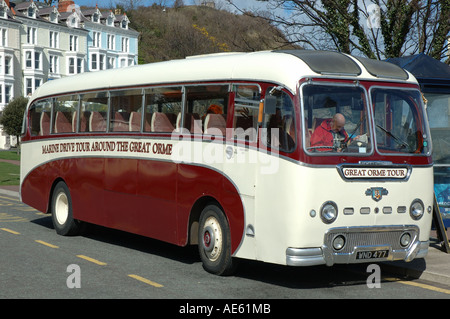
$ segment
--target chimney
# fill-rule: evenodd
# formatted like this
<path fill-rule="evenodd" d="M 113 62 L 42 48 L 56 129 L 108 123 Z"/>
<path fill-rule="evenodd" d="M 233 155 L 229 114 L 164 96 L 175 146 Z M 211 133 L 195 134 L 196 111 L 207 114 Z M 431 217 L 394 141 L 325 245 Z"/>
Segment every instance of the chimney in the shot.
<path fill-rule="evenodd" d="M 58 5 L 58 11 L 61 12 L 73 12 L 71 11 L 75 8 L 75 4 L 74 1 L 70 0 L 59 0 Z"/>

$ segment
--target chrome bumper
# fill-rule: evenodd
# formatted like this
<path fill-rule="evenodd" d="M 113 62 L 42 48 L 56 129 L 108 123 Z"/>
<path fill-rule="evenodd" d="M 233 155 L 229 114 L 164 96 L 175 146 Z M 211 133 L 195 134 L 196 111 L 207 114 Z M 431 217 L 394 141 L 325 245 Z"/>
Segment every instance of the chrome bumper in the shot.
<path fill-rule="evenodd" d="M 428 254 L 429 241 L 419 241 L 418 238 L 419 229 L 415 226 L 388 226 L 384 227 L 356 227 L 340 228 L 330 229 L 325 235 L 323 247 L 307 248 L 297 248 L 289 247 L 286 251 L 286 264 L 292 266 L 308 266 L 325 264 L 331 266 L 334 264 L 344 264 L 402 260 L 408 262 L 417 258 L 423 258 Z M 384 258 L 368 259 L 357 259 L 358 252 L 367 251 L 376 251 L 379 250 L 389 250 L 388 256 Z M 332 239 L 339 235 L 343 235 L 347 237 L 347 242 L 344 248 L 337 251 L 332 248 Z M 411 242 L 406 248 L 400 247 L 398 241 L 398 237 L 405 232 L 410 232 L 412 236 Z"/>

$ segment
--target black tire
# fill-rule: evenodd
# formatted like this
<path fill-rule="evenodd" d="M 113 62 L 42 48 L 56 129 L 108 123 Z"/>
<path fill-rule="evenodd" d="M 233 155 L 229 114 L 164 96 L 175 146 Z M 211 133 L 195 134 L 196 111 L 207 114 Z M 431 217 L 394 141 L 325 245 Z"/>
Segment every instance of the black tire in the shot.
<path fill-rule="evenodd" d="M 231 238 L 228 223 L 222 210 L 217 205 L 208 205 L 203 210 L 200 216 L 199 224 L 198 245 L 200 257 L 203 264 L 203 268 L 210 273 L 218 275 L 231 275 L 236 269 L 236 260 L 231 257 Z"/>
<path fill-rule="evenodd" d="M 72 206 L 72 202 L 69 189 L 65 183 L 61 181 L 55 187 L 53 192 L 51 205 L 52 221 L 57 234 L 65 236 L 76 235 L 80 233 L 82 228 L 82 223 L 79 221 L 73 219 Z"/>

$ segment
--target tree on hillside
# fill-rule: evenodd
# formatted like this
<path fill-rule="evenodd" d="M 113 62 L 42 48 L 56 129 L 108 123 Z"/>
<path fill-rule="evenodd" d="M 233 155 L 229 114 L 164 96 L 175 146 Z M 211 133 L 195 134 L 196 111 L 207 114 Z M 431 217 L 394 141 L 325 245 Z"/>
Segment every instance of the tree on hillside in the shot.
<path fill-rule="evenodd" d="M 8 103 L 4 108 L 2 114 L 0 118 L 0 125 L 2 125 L 5 132 L 9 135 L 17 137 L 17 141 L 19 141 L 19 137 L 21 133 L 23 118 L 26 106 L 28 102 L 28 99 L 24 97 L 17 97 Z"/>
<path fill-rule="evenodd" d="M 292 1 L 284 0 L 258 0 L 267 2 L 270 10 L 258 13 L 276 25 L 283 28 L 290 39 L 308 48 L 337 50 L 346 53 L 362 55 L 370 58 L 383 59 L 391 57 L 397 57 L 407 54 L 425 53 L 439 60 L 446 58 L 448 53 L 447 39 L 450 31 L 450 0 L 296 0 Z M 231 4 L 234 0 L 228 0 Z"/>

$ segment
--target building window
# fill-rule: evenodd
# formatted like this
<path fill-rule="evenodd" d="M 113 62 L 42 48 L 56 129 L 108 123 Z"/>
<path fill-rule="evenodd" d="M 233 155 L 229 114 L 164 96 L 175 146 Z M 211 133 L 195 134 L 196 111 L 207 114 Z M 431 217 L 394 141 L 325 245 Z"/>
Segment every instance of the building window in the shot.
<path fill-rule="evenodd" d="M 7 29 L 0 29 L 0 45 L 4 47 L 8 46 L 7 35 Z"/>
<path fill-rule="evenodd" d="M 99 69 L 102 70 L 106 69 L 105 68 L 105 55 L 102 54 L 98 57 L 100 57 L 99 65 Z"/>
<path fill-rule="evenodd" d="M 11 56 L 5 56 L 5 74 L 7 75 L 11 75 L 13 74 L 12 69 L 13 71 L 12 62 L 13 60 Z"/>
<path fill-rule="evenodd" d="M 32 27 L 28 27 L 27 30 L 27 43 L 30 44 L 36 44 L 36 41 L 37 29 Z"/>
<path fill-rule="evenodd" d="M 4 102 L 5 104 L 9 103 L 12 97 L 12 85 L 5 85 L 5 89 Z"/>
<path fill-rule="evenodd" d="M 58 56 L 50 55 L 49 58 L 50 73 L 56 74 L 59 73 L 59 58 Z"/>
<path fill-rule="evenodd" d="M 92 54 L 91 57 L 91 70 L 97 70 L 97 54 Z"/>
<path fill-rule="evenodd" d="M 40 70 L 41 68 L 41 54 L 40 52 L 36 52 L 34 53 L 35 63 L 35 68 L 36 70 Z"/>
<path fill-rule="evenodd" d="M 129 39 L 125 37 L 123 37 L 122 40 L 122 52 L 129 52 Z"/>
<path fill-rule="evenodd" d="M 108 34 L 107 37 L 107 48 L 110 50 L 114 50 L 115 48 L 115 36 L 110 34 Z"/>
<path fill-rule="evenodd" d="M 69 38 L 69 51 L 78 51 L 78 36 L 70 35 Z"/>
<path fill-rule="evenodd" d="M 25 51 L 25 65 L 27 69 L 31 69 L 32 67 L 32 51 Z"/>
<path fill-rule="evenodd" d="M 71 74 L 75 74 L 75 58 L 69 58 L 69 72 L 67 73 Z"/>
<path fill-rule="evenodd" d="M 54 31 L 50 31 L 49 35 L 49 39 L 50 47 L 53 48 L 58 48 L 59 46 L 59 33 Z"/>
<path fill-rule="evenodd" d="M 101 33 L 99 32 L 93 32 L 92 39 L 93 37 L 93 41 L 92 46 L 95 47 L 101 47 Z"/>
<path fill-rule="evenodd" d="M 107 68 L 109 69 L 113 69 L 115 66 L 115 58 L 111 57 L 112 58 L 108 58 Z"/>
<path fill-rule="evenodd" d="M 83 60 L 82 58 L 78 58 L 77 61 L 77 73 L 82 73 L 83 71 Z"/>
<path fill-rule="evenodd" d="M 36 11 L 34 7 L 30 6 L 27 11 L 28 17 L 33 18 L 35 18 Z"/>

